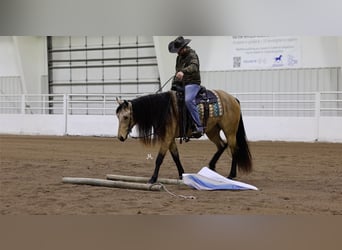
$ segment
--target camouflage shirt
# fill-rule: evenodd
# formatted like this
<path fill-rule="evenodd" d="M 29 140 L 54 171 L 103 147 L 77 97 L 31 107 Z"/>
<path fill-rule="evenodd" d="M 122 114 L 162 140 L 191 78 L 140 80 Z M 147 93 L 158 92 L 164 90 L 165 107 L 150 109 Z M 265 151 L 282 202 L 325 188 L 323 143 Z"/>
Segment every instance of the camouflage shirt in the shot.
<path fill-rule="evenodd" d="M 176 61 L 176 72 L 182 71 L 184 73 L 183 80 L 184 84 L 186 85 L 190 83 L 200 84 L 201 83 L 200 74 L 200 67 L 199 60 L 198 56 L 194 50 L 187 46 L 186 49 L 187 47 L 186 53 L 183 55 L 178 55 Z"/>

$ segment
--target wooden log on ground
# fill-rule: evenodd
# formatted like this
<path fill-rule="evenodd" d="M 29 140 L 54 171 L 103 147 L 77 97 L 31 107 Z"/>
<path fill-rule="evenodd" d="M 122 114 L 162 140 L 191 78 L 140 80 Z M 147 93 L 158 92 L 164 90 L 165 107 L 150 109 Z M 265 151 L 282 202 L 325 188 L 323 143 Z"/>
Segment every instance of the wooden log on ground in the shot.
<path fill-rule="evenodd" d="M 148 177 L 139 177 L 133 176 L 117 175 L 109 174 L 105 177 L 109 180 L 120 181 L 129 182 L 146 183 L 150 180 L 149 179 Z M 178 179 L 172 179 L 162 178 L 158 178 L 157 183 L 167 184 L 180 185 L 184 185 L 183 181 Z"/>
<path fill-rule="evenodd" d="M 162 185 L 158 184 L 137 183 L 120 181 L 107 180 L 103 179 L 90 178 L 70 177 L 63 177 L 62 180 L 63 183 L 77 184 L 86 185 L 98 186 L 109 187 L 118 188 L 133 189 L 144 190 L 155 191 L 159 191 L 163 189 Z"/>

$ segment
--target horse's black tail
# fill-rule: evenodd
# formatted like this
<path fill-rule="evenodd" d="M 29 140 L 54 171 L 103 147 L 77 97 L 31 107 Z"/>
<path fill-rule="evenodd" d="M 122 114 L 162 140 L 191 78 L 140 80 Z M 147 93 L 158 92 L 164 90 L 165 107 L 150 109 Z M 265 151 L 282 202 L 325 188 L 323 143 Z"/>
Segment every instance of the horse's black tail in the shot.
<path fill-rule="evenodd" d="M 252 171 L 252 157 L 250 152 L 248 143 L 246 135 L 242 117 L 241 113 L 240 118 L 239 125 L 236 137 L 237 141 L 237 148 L 234 154 L 239 170 L 247 173 Z"/>

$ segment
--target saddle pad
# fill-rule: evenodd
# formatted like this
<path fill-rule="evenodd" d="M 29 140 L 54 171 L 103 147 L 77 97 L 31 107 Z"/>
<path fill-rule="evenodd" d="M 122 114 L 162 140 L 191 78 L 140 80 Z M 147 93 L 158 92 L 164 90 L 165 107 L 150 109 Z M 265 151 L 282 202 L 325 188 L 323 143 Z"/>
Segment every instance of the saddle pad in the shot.
<path fill-rule="evenodd" d="M 215 97 L 216 98 L 211 98 L 211 100 L 215 99 L 215 102 L 209 103 L 209 117 L 215 117 L 222 116 L 223 114 L 223 110 L 221 101 L 219 97 L 215 91 L 210 91 Z M 197 109 L 199 113 L 200 117 L 200 118 L 203 122 L 204 114 L 204 103 L 201 103 L 201 102 L 197 104 Z"/>

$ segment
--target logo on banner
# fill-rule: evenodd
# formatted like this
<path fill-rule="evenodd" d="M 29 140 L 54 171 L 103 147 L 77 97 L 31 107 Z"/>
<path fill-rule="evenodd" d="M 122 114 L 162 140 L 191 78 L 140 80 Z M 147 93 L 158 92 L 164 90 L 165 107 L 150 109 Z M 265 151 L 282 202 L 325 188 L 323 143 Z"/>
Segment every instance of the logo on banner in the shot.
<path fill-rule="evenodd" d="M 282 60 L 283 56 L 283 55 L 280 54 L 279 56 L 275 57 L 274 58 L 274 62 L 272 66 L 273 67 L 282 67 L 284 65 Z"/>

